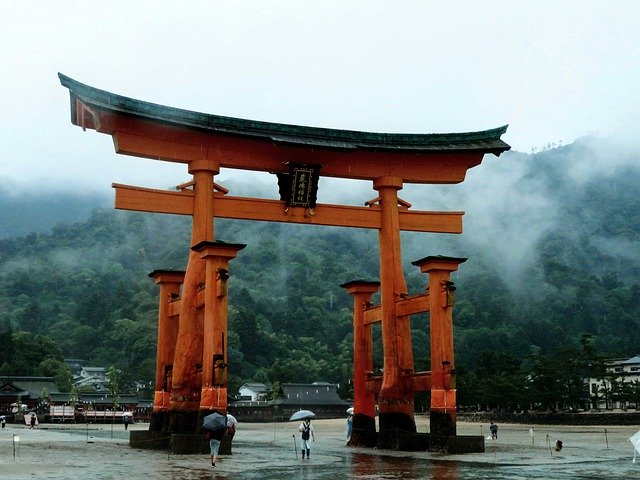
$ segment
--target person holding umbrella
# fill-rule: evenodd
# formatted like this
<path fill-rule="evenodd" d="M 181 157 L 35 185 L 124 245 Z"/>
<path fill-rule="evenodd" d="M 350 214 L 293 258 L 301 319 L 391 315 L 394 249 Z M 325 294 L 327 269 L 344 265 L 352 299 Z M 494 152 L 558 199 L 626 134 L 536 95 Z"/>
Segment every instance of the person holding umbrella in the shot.
<path fill-rule="evenodd" d="M 204 417 L 203 422 L 203 427 L 206 431 L 206 437 L 209 441 L 211 460 L 211 465 L 215 468 L 221 441 L 226 431 L 227 425 L 227 417 L 215 411 L 213 413 Z"/>
<path fill-rule="evenodd" d="M 306 452 L 307 459 L 310 459 L 310 438 L 315 441 L 313 426 L 311 424 L 311 417 L 306 417 L 300 425 L 298 430 L 301 432 L 301 447 L 302 459 L 304 460 Z"/>

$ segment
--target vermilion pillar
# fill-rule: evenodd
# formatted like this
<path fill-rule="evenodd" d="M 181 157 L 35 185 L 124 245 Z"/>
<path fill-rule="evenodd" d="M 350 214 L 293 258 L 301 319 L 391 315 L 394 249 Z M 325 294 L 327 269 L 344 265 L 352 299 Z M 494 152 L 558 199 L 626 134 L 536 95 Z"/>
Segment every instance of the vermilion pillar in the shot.
<path fill-rule="evenodd" d="M 352 433 L 349 445 L 356 446 L 375 446 L 375 394 L 367 388 L 366 378 L 373 373 L 373 349 L 371 325 L 364 322 L 364 311 L 366 306 L 370 304 L 371 296 L 379 290 L 380 282 L 368 281 L 351 281 L 340 286 L 353 296 L 354 305 L 353 310 L 354 344 L 353 373 L 354 403 L 354 413 Z"/>
<path fill-rule="evenodd" d="M 450 274 L 458 269 L 459 264 L 465 262 L 467 258 L 460 258 L 440 256 L 430 256 L 412 263 L 420 267 L 421 272 L 429 274 L 430 343 L 431 375 L 430 432 L 436 442 L 439 438 L 444 441 L 447 437 L 456 435 L 456 392 L 455 381 L 452 312 L 455 299 L 455 288 L 450 280 Z"/>
<path fill-rule="evenodd" d="M 173 385 L 171 395 L 171 409 L 193 412 L 199 411 L 202 380 L 203 327 L 203 311 L 198 309 L 197 300 L 200 287 L 205 281 L 205 260 L 200 257 L 199 253 L 192 250 L 189 256 L 183 287 L 178 341 L 175 354 L 173 374 Z M 214 190 L 213 176 L 219 172 L 219 164 L 205 159 L 189 162 L 189 172 L 193 175 L 194 185 L 192 236 L 192 245 L 214 240 L 213 214 Z M 193 431 L 195 424 L 190 426 L 188 421 L 175 420 L 175 431 Z"/>
<path fill-rule="evenodd" d="M 402 179 L 388 176 L 375 179 L 373 186 L 380 194 L 381 220 L 381 227 L 379 231 L 380 260 L 381 301 L 382 319 L 381 324 L 384 355 L 384 367 L 382 383 L 378 399 L 380 431 L 379 445 L 385 447 L 387 442 L 386 435 L 395 436 L 398 430 L 415 432 L 413 392 L 406 392 L 404 377 L 413 373 L 413 354 L 411 344 L 411 334 L 409 317 L 396 315 L 396 300 L 405 295 L 407 291 L 402 268 L 398 197 L 397 193 L 402 187 Z M 395 441 L 391 436 L 389 442 Z"/>
<path fill-rule="evenodd" d="M 221 412 L 227 411 L 227 353 L 228 297 L 229 261 L 236 257 L 238 251 L 244 248 L 245 244 L 231 244 L 223 242 L 211 242 L 205 241 L 193 246 L 192 250 L 198 253 L 200 258 L 205 261 L 206 269 L 204 289 L 204 321 L 203 330 L 204 338 L 202 362 L 202 381 L 200 405 L 200 410 L 217 410 Z"/>
<path fill-rule="evenodd" d="M 160 295 L 158 321 L 157 353 L 155 382 L 154 403 L 153 408 L 155 412 L 166 410 L 170 404 L 171 379 L 175 349 L 179 327 L 177 311 L 173 306 L 177 302 L 180 295 L 180 288 L 184 278 L 185 271 L 156 270 L 149 274 L 160 287 Z"/>

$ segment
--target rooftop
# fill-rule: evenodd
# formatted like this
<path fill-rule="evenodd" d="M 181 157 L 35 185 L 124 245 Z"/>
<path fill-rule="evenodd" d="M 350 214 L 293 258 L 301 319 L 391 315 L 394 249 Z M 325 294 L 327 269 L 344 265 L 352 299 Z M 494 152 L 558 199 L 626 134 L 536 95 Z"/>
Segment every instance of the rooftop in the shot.
<path fill-rule="evenodd" d="M 498 155 L 511 147 L 499 138 L 507 129 L 507 125 L 484 131 L 457 133 L 380 133 L 302 126 L 243 119 L 203 113 L 160 105 L 115 94 L 86 85 L 60 73 L 59 78 L 62 85 L 70 90 L 71 97 L 89 105 L 128 115 L 141 117 L 166 123 L 229 134 L 256 137 L 265 137 L 276 143 L 288 143 L 316 147 L 344 149 L 382 149 L 418 151 L 427 150 L 480 150 Z M 78 124 L 76 109 L 72 107 L 72 122 Z"/>

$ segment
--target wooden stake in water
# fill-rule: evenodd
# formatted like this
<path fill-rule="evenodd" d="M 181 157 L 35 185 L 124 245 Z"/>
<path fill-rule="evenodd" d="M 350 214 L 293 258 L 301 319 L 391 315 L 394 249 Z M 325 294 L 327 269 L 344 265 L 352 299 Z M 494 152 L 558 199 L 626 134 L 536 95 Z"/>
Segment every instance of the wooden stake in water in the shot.
<path fill-rule="evenodd" d="M 297 460 L 297 445 L 295 435 L 296 434 L 292 435 L 293 439 L 294 449 L 295 453 L 295 457 Z"/>
<path fill-rule="evenodd" d="M 604 430 L 606 446 L 606 450 L 609 450 L 608 439 L 607 433 L 607 429 L 605 428 Z"/>
<path fill-rule="evenodd" d="M 16 454 L 16 443 L 20 442 L 20 438 L 19 436 L 14 434 L 13 437 L 13 457 L 15 462 Z"/>

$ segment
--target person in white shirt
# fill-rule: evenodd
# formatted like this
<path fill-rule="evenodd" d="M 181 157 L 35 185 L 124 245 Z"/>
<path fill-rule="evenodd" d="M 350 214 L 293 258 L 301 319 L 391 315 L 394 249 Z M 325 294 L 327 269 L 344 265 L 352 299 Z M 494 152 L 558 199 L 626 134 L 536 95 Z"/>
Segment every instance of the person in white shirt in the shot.
<path fill-rule="evenodd" d="M 302 459 L 306 458 L 305 457 L 305 451 L 307 459 L 310 459 L 310 440 L 315 441 L 313 426 L 311 424 L 311 418 L 305 418 L 298 428 L 301 433 L 301 443 Z"/>

